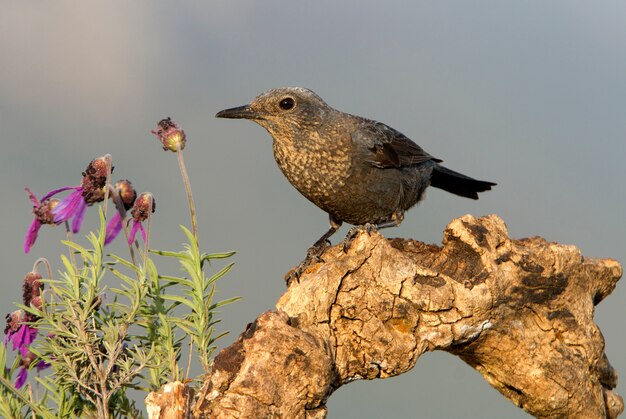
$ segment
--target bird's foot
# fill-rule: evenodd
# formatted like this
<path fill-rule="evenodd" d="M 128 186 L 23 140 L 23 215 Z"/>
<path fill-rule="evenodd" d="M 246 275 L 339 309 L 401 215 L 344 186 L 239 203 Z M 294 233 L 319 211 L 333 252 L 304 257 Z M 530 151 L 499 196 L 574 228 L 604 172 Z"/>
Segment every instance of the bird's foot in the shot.
<path fill-rule="evenodd" d="M 329 240 L 324 238 L 319 240 L 312 246 L 308 250 L 305 258 L 297 267 L 293 269 L 285 276 L 285 280 L 288 286 L 295 280 L 295 281 L 299 282 L 299 279 L 306 269 L 311 263 L 315 263 L 322 262 L 321 256 L 326 248 L 331 244 Z"/>
<path fill-rule="evenodd" d="M 354 226 L 349 230 L 346 236 L 343 241 L 343 249 L 344 253 L 347 253 L 353 240 L 356 238 L 361 231 L 366 231 L 370 236 L 372 232 L 376 232 L 378 228 L 375 224 L 367 223 L 363 225 Z"/>

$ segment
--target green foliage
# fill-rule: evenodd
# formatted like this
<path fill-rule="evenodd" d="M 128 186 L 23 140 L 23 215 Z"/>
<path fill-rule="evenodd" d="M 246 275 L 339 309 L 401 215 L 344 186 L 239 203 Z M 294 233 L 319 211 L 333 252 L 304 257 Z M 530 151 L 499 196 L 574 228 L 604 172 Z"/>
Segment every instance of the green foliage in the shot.
<path fill-rule="evenodd" d="M 101 210 L 99 234 L 90 233 L 87 237 L 88 248 L 70 241 L 62 242 L 71 249 L 70 257 L 60 256 L 64 268 L 57 279 L 44 279 L 47 289 L 41 310 L 32 307 L 20 307 L 38 319 L 33 325 L 39 332 L 39 338 L 29 348 L 38 358 L 29 368 L 42 361 L 51 366 L 50 373 L 37 377 L 37 392 L 29 385 L 18 391 L 10 381 L 18 366 L 18 359 L 7 369 L 6 347 L 0 344 L 0 416 L 10 418 L 31 415 L 42 418 L 65 417 L 138 417 L 142 416 L 128 396 L 128 389 L 155 390 L 166 382 L 185 379 L 180 362 L 185 342 L 193 346 L 205 371 L 209 370 L 215 341 L 224 334 L 214 335 L 216 309 L 235 300 L 214 301 L 215 282 L 231 269 L 232 262 L 208 278 L 203 270 L 212 260 L 229 258 L 234 252 L 213 254 L 200 253 L 196 238 L 187 228 L 181 227 L 188 241 L 181 252 L 151 250 L 151 253 L 178 260 L 184 276 L 179 277 L 160 274 L 146 251 L 140 264 L 116 256 L 103 254 L 106 221 Z M 115 281 L 115 285 L 107 287 L 104 282 L 105 276 Z"/>
<path fill-rule="evenodd" d="M 216 254 L 200 254 L 199 248 L 193 235 L 185 226 L 180 226 L 187 237 L 188 243 L 184 245 L 185 252 L 151 251 L 159 255 L 177 259 L 187 277 L 161 276 L 160 278 L 169 285 L 177 285 L 183 290 L 183 295 L 162 295 L 163 300 L 171 302 L 170 309 L 180 304 L 186 306 L 189 310 L 189 314 L 181 318 L 172 317 L 171 321 L 191 338 L 191 344 L 195 346 L 203 369 L 208 373 L 210 369 L 210 358 L 215 349 L 214 342 L 223 335 L 213 336 L 213 326 L 219 321 L 213 317 L 215 310 L 221 306 L 235 301 L 239 298 L 235 298 L 214 303 L 213 299 L 215 290 L 214 283 L 232 269 L 233 263 L 229 264 L 208 279 L 204 274 L 203 268 L 206 261 L 209 265 L 212 259 L 220 259 L 232 256 L 235 252 Z"/>
<path fill-rule="evenodd" d="M 15 388 L 11 382 L 11 376 L 18 366 L 18 359 L 15 359 L 10 368 L 7 364 L 7 354 L 5 345 L 0 345 L 0 417 L 7 418 L 19 418 L 34 414 L 43 418 L 54 418 L 51 414 L 32 401 L 27 389 L 23 389 L 19 390 Z"/>

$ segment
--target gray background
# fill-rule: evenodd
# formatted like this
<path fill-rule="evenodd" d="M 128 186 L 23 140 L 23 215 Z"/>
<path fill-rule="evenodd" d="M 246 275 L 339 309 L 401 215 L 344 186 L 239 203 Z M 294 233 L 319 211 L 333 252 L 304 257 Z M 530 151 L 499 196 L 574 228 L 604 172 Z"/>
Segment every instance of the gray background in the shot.
<path fill-rule="evenodd" d="M 37 257 L 48 256 L 57 269 L 63 229 L 43 228 L 31 255 L 21 251 L 24 234 L 32 218 L 24 186 L 29 185 L 39 196 L 55 187 L 79 183 L 80 173 L 92 158 L 110 152 L 116 166 L 114 178 L 130 178 L 139 191 L 149 190 L 156 195 L 159 210 L 154 217 L 152 243 L 157 248 L 176 248 L 183 239 L 177 224 L 189 224 L 182 186 L 174 154 L 162 152 L 149 131 L 161 117 L 170 116 L 182 124 L 188 135 L 186 158 L 199 212 L 202 248 L 211 251 L 238 250 L 235 269 L 219 285 L 221 299 L 240 294 L 244 300 L 223 310 L 221 328 L 233 331 L 221 344 L 228 344 L 260 313 L 271 308 L 284 289 L 282 275 L 303 257 L 306 249 L 327 227 L 327 216 L 303 198 L 286 182 L 272 159 L 270 135 L 250 122 L 218 120 L 213 117 L 219 109 L 244 104 L 265 89 L 288 85 L 310 87 L 335 108 L 383 121 L 409 136 L 451 168 L 476 177 L 497 182 L 498 186 L 475 203 L 432 189 L 420 207 L 409 212 L 401 227 L 384 231 L 386 237 L 408 237 L 438 244 L 447 221 L 464 214 L 499 214 L 506 222 L 512 237 L 540 235 L 550 240 L 578 245 L 585 255 L 626 260 L 626 198 L 623 182 L 626 177 L 626 3 L 617 1 L 437 2 L 326 1 L 308 2 L 226 0 L 206 2 L 18 2 L 3 2 L 0 29 L 0 181 L 2 186 L 0 262 L 4 287 L 0 300 L 6 313 L 20 297 L 20 280 Z M 386 381 L 355 382 L 338 390 L 329 401 L 330 418 L 425 417 L 527 417 L 485 383 L 479 374 L 455 358 L 442 352 L 423 355 L 413 372 Z M 625 288 L 623 283 L 596 309 L 596 319 L 606 337 L 608 357 L 624 378 L 626 373 Z M 85 227 L 96 225 L 94 210 L 88 214 Z M 110 250 L 125 254 L 120 240 Z M 626 395 L 623 382 L 617 390 Z"/>

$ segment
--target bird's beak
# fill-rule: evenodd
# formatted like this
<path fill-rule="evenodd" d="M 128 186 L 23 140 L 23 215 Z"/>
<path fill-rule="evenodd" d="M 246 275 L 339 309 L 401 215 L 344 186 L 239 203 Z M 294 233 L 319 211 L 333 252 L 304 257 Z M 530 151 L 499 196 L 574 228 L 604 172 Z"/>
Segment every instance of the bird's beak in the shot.
<path fill-rule="evenodd" d="M 218 118 L 241 119 L 248 119 L 252 120 L 261 118 L 259 117 L 261 116 L 248 105 L 247 105 L 226 109 L 218 112 L 215 116 Z"/>

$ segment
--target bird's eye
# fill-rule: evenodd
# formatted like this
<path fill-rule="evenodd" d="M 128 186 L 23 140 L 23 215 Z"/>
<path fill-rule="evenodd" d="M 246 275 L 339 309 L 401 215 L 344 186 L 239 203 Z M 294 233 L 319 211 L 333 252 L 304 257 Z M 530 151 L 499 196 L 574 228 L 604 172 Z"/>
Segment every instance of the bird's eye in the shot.
<path fill-rule="evenodd" d="M 279 107 L 284 110 L 288 110 L 292 109 L 295 105 L 295 103 L 294 99 L 290 97 L 285 97 L 287 98 L 283 98 L 279 103 Z"/>

